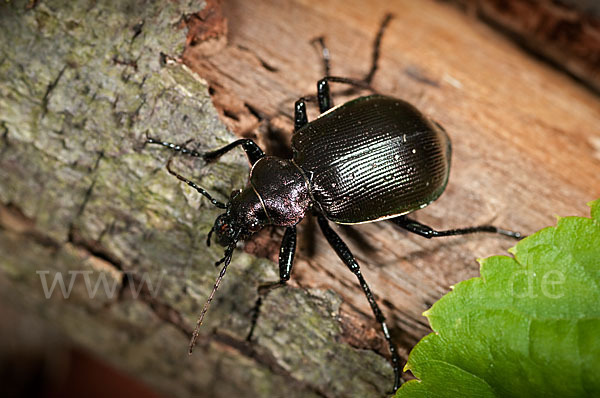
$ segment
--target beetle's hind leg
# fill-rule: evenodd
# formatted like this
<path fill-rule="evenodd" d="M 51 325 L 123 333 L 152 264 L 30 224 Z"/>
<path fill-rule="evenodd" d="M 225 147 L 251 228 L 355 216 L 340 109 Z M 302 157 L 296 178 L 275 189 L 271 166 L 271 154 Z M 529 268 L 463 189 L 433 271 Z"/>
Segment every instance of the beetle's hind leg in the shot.
<path fill-rule="evenodd" d="M 329 226 L 328 222 L 324 216 L 319 214 L 317 217 L 320 226 L 327 240 L 339 257 L 344 263 L 355 275 L 358 279 L 360 285 L 369 303 L 373 313 L 376 319 L 380 324 L 391 354 L 392 365 L 394 372 L 394 392 L 398 389 L 401 383 L 400 370 L 400 359 L 395 346 L 392 340 L 386 323 L 385 318 L 360 270 L 360 267 L 349 249 L 338 234 Z"/>
<path fill-rule="evenodd" d="M 524 237 L 521 233 L 502 229 L 492 225 L 485 225 L 440 231 L 434 229 L 417 221 L 404 216 L 394 218 L 390 219 L 391 222 L 408 231 L 429 239 L 435 237 L 450 236 L 463 235 L 481 232 L 498 234 L 516 239 L 520 239 Z"/>
<path fill-rule="evenodd" d="M 362 89 L 366 89 L 372 91 L 376 91 L 371 87 L 371 83 L 378 68 L 380 53 L 381 43 L 383 35 L 393 16 L 392 14 L 388 13 L 383 18 L 374 40 L 373 45 L 370 69 L 362 80 L 334 76 L 330 76 L 330 53 L 326 45 L 323 37 L 319 37 L 312 40 L 312 42 L 320 45 L 323 62 L 325 77 L 318 82 L 317 87 L 317 96 L 319 107 L 321 114 L 334 107 L 328 82 L 334 82 L 347 84 L 352 86 L 351 92 L 355 88 Z"/>
<path fill-rule="evenodd" d="M 325 43 L 325 40 L 323 36 L 321 36 L 316 38 L 311 41 L 312 44 L 318 44 L 321 50 L 321 54 L 323 63 L 323 70 L 324 76 L 328 76 L 330 73 L 330 53 Z"/>
<path fill-rule="evenodd" d="M 389 23 L 393 17 L 393 14 L 387 13 L 382 20 L 380 26 L 373 43 L 371 66 L 369 72 L 365 76 L 363 80 L 366 83 L 370 85 L 376 72 L 378 68 L 378 63 L 380 54 L 381 42 L 384 33 Z"/>
<path fill-rule="evenodd" d="M 270 282 L 259 285 L 258 290 L 258 297 L 252 310 L 252 317 L 250 329 L 246 339 L 246 340 L 251 342 L 258 319 L 263 300 L 272 290 L 286 285 L 290 278 L 294 259 L 297 237 L 297 233 L 296 226 L 291 226 L 286 228 L 282 241 L 279 256 L 279 268 L 280 280 L 276 282 Z"/>

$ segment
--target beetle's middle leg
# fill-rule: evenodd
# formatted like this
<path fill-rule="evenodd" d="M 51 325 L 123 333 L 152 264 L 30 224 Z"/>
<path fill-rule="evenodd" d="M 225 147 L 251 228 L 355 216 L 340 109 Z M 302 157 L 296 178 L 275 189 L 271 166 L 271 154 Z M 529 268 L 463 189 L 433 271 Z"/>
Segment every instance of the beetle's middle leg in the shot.
<path fill-rule="evenodd" d="M 386 323 L 385 318 L 360 270 L 360 267 L 349 249 L 338 234 L 329 226 L 328 222 L 324 216 L 319 214 L 317 217 L 319 224 L 327 240 L 331 246 L 336 252 L 339 257 L 350 270 L 355 274 L 368 301 L 375 317 L 381 326 L 383 333 L 388 345 L 391 355 L 392 365 L 395 377 L 394 382 L 394 392 L 398 389 L 401 383 L 400 372 L 400 359 L 395 346 L 392 340 Z"/>
<path fill-rule="evenodd" d="M 306 109 L 306 104 L 304 98 L 300 98 L 300 99 L 296 101 L 294 109 L 294 133 L 307 124 L 308 124 L 308 119 Z"/>
<path fill-rule="evenodd" d="M 429 239 L 435 237 L 450 236 L 463 235 L 481 232 L 494 233 L 513 238 L 520 239 L 524 237 L 521 233 L 502 229 L 492 225 L 482 225 L 480 226 L 455 229 L 440 231 L 434 229 L 417 221 L 404 216 L 394 218 L 390 219 L 391 222 L 408 231 L 419 235 Z"/>
<path fill-rule="evenodd" d="M 286 228 L 283 238 L 279 254 L 279 268 L 280 280 L 276 282 L 270 282 L 259 285 L 258 290 L 258 297 L 252 311 L 252 317 L 250 330 L 246 338 L 247 342 L 251 340 L 254 332 L 264 298 L 273 290 L 286 285 L 290 278 L 296 249 L 297 233 L 296 226 L 291 226 Z"/>

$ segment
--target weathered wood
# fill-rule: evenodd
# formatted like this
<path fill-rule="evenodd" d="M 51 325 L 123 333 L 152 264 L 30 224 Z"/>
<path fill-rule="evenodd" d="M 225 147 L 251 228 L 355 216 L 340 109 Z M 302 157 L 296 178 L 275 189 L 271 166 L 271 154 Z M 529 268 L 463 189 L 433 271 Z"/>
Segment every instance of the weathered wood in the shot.
<path fill-rule="evenodd" d="M 546 59 L 574 76 L 595 90 L 600 91 L 600 3 L 593 0 L 564 0 L 560 1 L 546 0 L 446 0 L 458 5 L 470 15 L 477 17 L 494 27 L 533 53 Z"/>
<path fill-rule="evenodd" d="M 301 95 L 311 94 L 322 71 L 319 56 L 310 39 L 325 34 L 335 75 L 362 76 L 368 69 L 372 38 L 385 11 L 396 14 L 383 41 L 381 63 L 373 84 L 379 91 L 411 101 L 445 126 L 453 140 L 453 167 L 447 192 L 433 205 L 417 214 L 418 219 L 441 229 L 490 222 L 527 233 L 553 223 L 555 215 L 587 215 L 585 202 L 600 196 L 599 99 L 562 74 L 523 53 L 491 29 L 467 18 L 452 7 L 430 1 L 371 2 L 367 10 L 362 2 L 249 1 L 233 0 L 222 5 L 228 25 L 218 15 L 219 3 L 207 2 L 216 11 L 194 16 L 202 4 L 148 4 L 130 0 L 111 7 L 93 2 L 39 2 L 27 10 L 25 1 L 0 4 L 1 37 L 0 86 L 0 226 L 0 304 L 21 312 L 13 323 L 54 330 L 166 394 L 180 396 L 380 396 L 390 388 L 392 372 L 385 358 L 385 348 L 360 288 L 309 220 L 303 222 L 297 261 L 290 286 L 273 292 L 265 301 L 252 344 L 245 343 L 258 284 L 278 277 L 273 260 L 281 233 L 264 231 L 245 246 L 248 253 L 237 252 L 202 330 L 201 342 L 192 358 L 185 353 L 189 332 L 217 274 L 212 264 L 222 255 L 222 248 L 203 245 L 217 211 L 166 173 L 163 167 L 170 155 L 160 148 L 142 147 L 145 132 L 179 143 L 192 138 L 199 149 L 214 148 L 235 138 L 220 123 L 217 113 L 237 135 L 255 137 L 271 153 L 286 153 L 282 140 L 290 139 L 292 104 Z M 485 235 L 433 241 L 407 235 L 386 222 L 341 229 L 383 307 L 403 356 L 429 328 L 421 314 L 455 282 L 477 275 L 475 258 L 504 252 L 512 241 Z M 177 159 L 173 166 L 223 198 L 244 185 L 247 173 L 244 156 L 238 152 L 209 167 L 195 159 Z M 37 271 L 48 272 L 48 284 L 56 273 L 78 272 L 71 298 L 64 300 L 57 290 L 47 301 Z M 90 299 L 84 275 L 94 284 L 102 273 L 117 290 L 112 296 L 102 288 Z M 182 60 L 207 83 L 179 65 L 161 65 L 160 52 L 177 57 L 188 43 Z M 20 342 L 43 341 L 44 336 L 19 325 Z M 193 27 L 186 38 L 185 20 Z"/>

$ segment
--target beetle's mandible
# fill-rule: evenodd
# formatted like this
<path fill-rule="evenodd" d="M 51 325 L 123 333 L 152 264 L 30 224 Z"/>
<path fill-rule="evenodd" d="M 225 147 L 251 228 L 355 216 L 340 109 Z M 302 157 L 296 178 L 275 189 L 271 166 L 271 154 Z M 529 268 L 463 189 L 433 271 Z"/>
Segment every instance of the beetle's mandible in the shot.
<path fill-rule="evenodd" d="M 207 238 L 207 245 L 214 233 L 219 244 L 226 247 L 224 257 L 216 264 L 223 266 L 199 318 L 190 343 L 190 354 L 198 336 L 198 329 L 230 262 L 237 242 L 245 239 L 267 225 L 283 226 L 285 230 L 279 255 L 279 281 L 261 286 L 261 294 L 286 283 L 290 279 L 296 245 L 296 225 L 309 213 L 314 214 L 324 235 L 341 260 L 356 276 L 388 344 L 395 376 L 394 391 L 401 385 L 400 360 L 383 315 L 352 253 L 329 223 L 348 224 L 365 223 L 388 219 L 399 227 L 427 238 L 483 232 L 496 233 L 515 238 L 522 237 L 519 233 L 505 230 L 489 225 L 442 231 L 438 231 L 405 216 L 431 203 L 441 195 L 448 181 L 451 156 L 450 138 L 442 127 L 405 101 L 381 95 L 372 95 L 358 98 L 334 108 L 328 82 L 344 83 L 359 88 L 369 88 L 376 69 L 382 34 L 391 17 L 386 15 L 375 39 L 371 69 L 364 79 L 358 80 L 329 76 L 328 53 L 321 38 L 326 76 L 317 83 L 317 97 L 321 116 L 308 123 L 304 98 L 295 103 L 294 123 L 295 127 L 292 142 L 293 157 L 288 160 L 266 155 L 251 139 L 240 139 L 220 149 L 204 153 L 147 136 L 147 143 L 162 145 L 180 153 L 213 161 L 225 153 L 239 146 L 244 150 L 252 167 L 248 185 L 242 190 L 233 191 L 227 203 L 220 202 L 193 182 L 175 172 L 167 165 L 169 172 L 195 189 L 224 211 L 216 220 Z"/>

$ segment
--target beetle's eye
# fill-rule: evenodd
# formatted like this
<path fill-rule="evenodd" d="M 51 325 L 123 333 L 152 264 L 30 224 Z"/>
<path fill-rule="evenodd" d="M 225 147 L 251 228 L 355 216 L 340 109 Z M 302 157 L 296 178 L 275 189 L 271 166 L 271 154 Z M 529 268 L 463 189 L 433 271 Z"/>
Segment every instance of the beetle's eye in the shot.
<path fill-rule="evenodd" d="M 229 229 L 229 225 L 225 223 L 220 226 L 220 231 L 222 234 L 228 231 Z"/>

